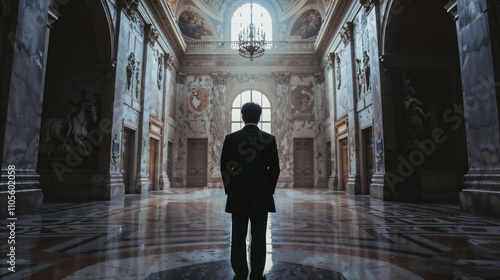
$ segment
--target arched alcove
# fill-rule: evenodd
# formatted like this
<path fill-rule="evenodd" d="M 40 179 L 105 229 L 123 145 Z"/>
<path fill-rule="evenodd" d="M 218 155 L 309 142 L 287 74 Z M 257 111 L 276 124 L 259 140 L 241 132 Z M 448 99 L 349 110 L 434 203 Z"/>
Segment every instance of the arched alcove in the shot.
<path fill-rule="evenodd" d="M 393 198 L 400 200 L 428 199 L 433 200 L 458 200 L 458 193 L 461 189 L 463 176 L 467 167 L 464 125 L 461 114 L 462 100 L 458 46 L 455 23 L 452 16 L 444 8 L 448 0 L 423 0 L 419 1 L 394 1 L 388 10 L 384 29 L 382 63 L 386 73 L 382 85 L 382 90 L 392 95 L 392 113 L 389 118 L 384 118 L 384 126 L 394 126 L 394 138 L 385 141 L 395 143 L 395 151 L 386 161 L 398 184 L 393 190 Z"/>
<path fill-rule="evenodd" d="M 47 197 L 77 196 L 78 191 L 69 188 L 84 188 L 91 185 L 89 173 L 98 173 L 109 168 L 109 155 L 102 150 L 102 143 L 109 143 L 109 135 L 98 126 L 103 119 L 111 120 L 110 110 L 113 100 L 113 75 L 114 65 L 113 28 L 105 8 L 101 1 L 70 1 L 57 7 L 60 15 L 57 21 L 53 23 L 50 31 L 42 114 L 42 125 L 38 167 L 41 177 L 41 185 Z M 76 116 L 82 104 L 91 103 L 93 108 L 86 113 L 86 125 L 67 124 L 64 120 L 70 115 Z M 76 141 L 71 135 L 84 126 L 88 136 L 81 135 Z M 83 192 L 89 199 L 93 196 L 104 198 L 107 194 L 97 194 L 88 190 Z"/>

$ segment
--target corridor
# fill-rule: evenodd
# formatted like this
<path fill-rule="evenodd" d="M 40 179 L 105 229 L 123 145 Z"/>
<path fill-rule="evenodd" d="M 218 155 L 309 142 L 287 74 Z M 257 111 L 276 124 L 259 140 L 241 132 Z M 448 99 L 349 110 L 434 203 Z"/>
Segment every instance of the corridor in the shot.
<path fill-rule="evenodd" d="M 277 213 L 270 214 L 267 238 L 268 253 L 265 272 L 269 280 L 318 279 L 500 279 L 500 220 L 461 213 L 457 204 L 414 204 L 374 200 L 366 196 L 351 197 L 324 189 L 281 189 L 276 192 Z M 47 202 L 40 213 L 19 216 L 16 225 L 16 273 L 7 271 L 6 256 L 2 255 L 0 279 L 139 279 L 143 280 L 172 279 L 233 279 L 229 261 L 230 215 L 224 212 L 225 195 L 221 189 L 195 189 L 183 188 L 166 191 L 153 191 L 146 198 L 139 195 L 126 195 L 125 200 L 82 202 Z M 5 233 L 1 240 L 1 251 L 5 253 L 8 246 Z M 5 219 L 0 226 L 5 229 Z"/>

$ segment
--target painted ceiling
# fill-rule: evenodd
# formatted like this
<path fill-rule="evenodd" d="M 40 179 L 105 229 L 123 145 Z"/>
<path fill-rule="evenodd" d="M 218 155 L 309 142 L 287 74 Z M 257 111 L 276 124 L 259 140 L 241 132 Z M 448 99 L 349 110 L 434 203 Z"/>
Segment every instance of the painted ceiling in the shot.
<path fill-rule="evenodd" d="M 229 22 L 232 16 L 232 12 L 242 5 L 251 1 L 249 0 L 168 0 L 177 19 L 177 23 L 186 40 L 217 40 L 222 41 L 229 38 L 228 30 Z M 253 0 L 253 2 L 261 5 L 269 11 L 273 20 L 273 25 L 276 24 L 280 27 L 273 30 L 280 30 L 272 40 L 311 40 L 315 39 L 320 29 L 325 15 L 325 11 L 330 3 L 330 0 Z"/>

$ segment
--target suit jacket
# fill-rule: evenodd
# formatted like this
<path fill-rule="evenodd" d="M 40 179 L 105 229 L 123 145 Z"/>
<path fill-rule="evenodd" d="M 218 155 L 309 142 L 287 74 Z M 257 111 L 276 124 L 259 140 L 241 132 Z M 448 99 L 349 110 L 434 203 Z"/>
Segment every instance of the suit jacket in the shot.
<path fill-rule="evenodd" d="M 262 131 L 255 125 L 246 125 L 244 128 L 236 132 L 226 135 L 221 156 L 221 172 L 224 184 L 224 191 L 228 195 L 225 212 L 243 214 L 254 214 L 272 212 L 276 212 L 275 204 L 273 197 L 280 172 L 278 155 L 276 141 L 274 136 L 268 133 Z"/>

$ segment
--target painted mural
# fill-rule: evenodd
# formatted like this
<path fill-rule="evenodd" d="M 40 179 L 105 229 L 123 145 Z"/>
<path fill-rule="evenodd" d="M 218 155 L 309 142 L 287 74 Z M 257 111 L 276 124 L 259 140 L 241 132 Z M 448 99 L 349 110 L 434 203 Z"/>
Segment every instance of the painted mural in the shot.
<path fill-rule="evenodd" d="M 303 39 L 311 38 L 317 35 L 319 31 L 321 26 L 322 20 L 321 14 L 315 9 L 310 9 L 301 14 L 301 15 L 295 22 L 292 28 L 291 32 L 291 36 L 299 36 Z"/>
<path fill-rule="evenodd" d="M 182 12 L 179 18 L 178 24 L 182 33 L 186 36 L 195 39 L 200 39 L 205 36 L 213 36 L 213 31 L 206 22 L 206 20 L 199 14 L 195 12 L 186 10 Z"/>

